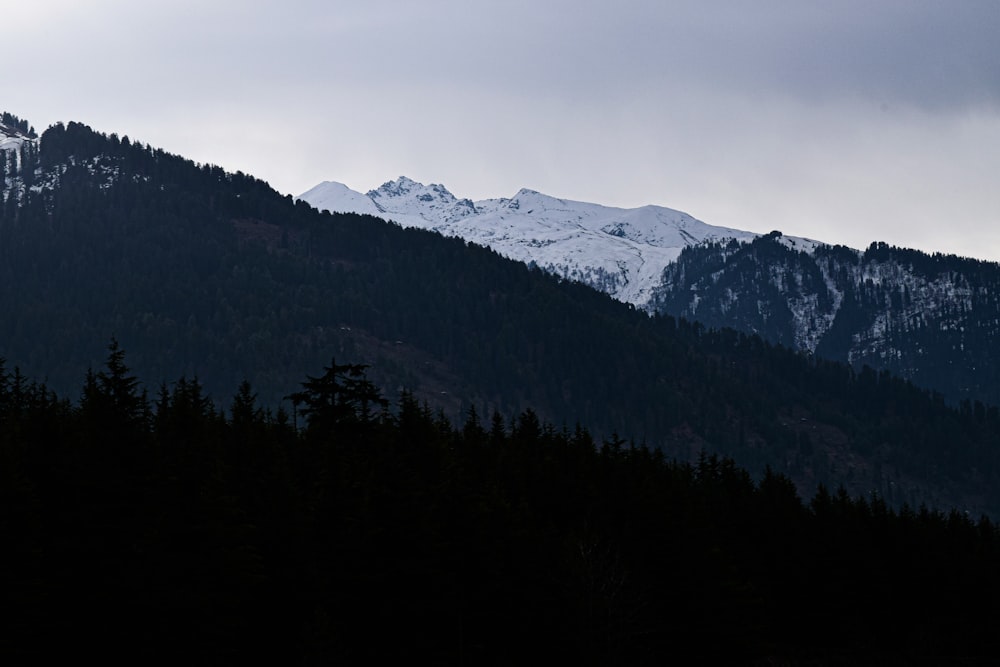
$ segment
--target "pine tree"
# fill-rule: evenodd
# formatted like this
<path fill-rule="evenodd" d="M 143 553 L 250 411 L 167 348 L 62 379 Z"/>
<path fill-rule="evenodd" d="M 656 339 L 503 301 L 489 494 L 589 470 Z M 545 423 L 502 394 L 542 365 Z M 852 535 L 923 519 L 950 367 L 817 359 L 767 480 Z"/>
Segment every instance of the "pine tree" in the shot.
<path fill-rule="evenodd" d="M 101 422 L 115 423 L 124 428 L 146 429 L 150 410 L 145 392 L 140 392 L 140 382 L 131 372 L 124 362 L 125 354 L 117 340 L 113 337 L 108 347 L 109 351 L 104 370 L 97 373 L 88 371 L 81 401 L 81 411 Z"/>
<path fill-rule="evenodd" d="M 305 390 L 291 394 L 287 398 L 291 400 L 297 411 L 307 419 L 309 430 L 315 433 L 328 434 L 335 432 L 342 424 L 353 423 L 367 424 L 373 420 L 372 407 L 377 406 L 384 408 L 389 404 L 381 395 L 378 389 L 366 376 L 366 365 L 360 364 L 337 365 L 334 358 L 321 377 L 307 376 L 307 381 L 301 384 Z"/>

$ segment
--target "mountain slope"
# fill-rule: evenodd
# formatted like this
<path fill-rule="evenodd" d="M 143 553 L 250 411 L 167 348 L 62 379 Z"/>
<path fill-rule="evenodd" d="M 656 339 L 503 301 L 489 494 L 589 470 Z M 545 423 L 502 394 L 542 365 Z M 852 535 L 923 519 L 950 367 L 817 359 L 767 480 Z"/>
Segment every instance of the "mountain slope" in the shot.
<path fill-rule="evenodd" d="M 865 252 L 775 233 L 764 236 L 708 225 L 677 211 L 653 206 L 625 210 L 557 199 L 525 189 L 512 198 L 477 201 L 458 199 L 441 185 L 424 185 L 403 177 L 362 195 L 332 181 L 321 184 L 299 197 L 320 209 L 362 212 L 488 246 L 508 257 L 588 285 L 648 311 L 695 319 L 714 327 L 732 327 L 806 353 L 891 371 L 941 393 L 954 402 L 966 399 L 1000 404 L 1000 362 L 995 351 L 1000 340 L 1000 269 L 995 263 L 939 256 L 875 244 Z"/>
<path fill-rule="evenodd" d="M 454 417 L 471 410 L 508 417 L 530 406 L 553 424 L 585 424 L 613 448 L 628 449 L 630 437 L 687 461 L 703 450 L 729 454 L 758 475 L 768 466 L 788 473 L 808 497 L 820 482 L 858 494 L 877 492 L 890 501 L 1000 513 L 1000 413 L 991 408 L 960 411 L 892 376 L 811 359 L 728 329 L 716 331 L 670 317 L 654 317 L 580 284 L 563 280 L 462 240 L 419 229 L 405 229 L 370 216 L 323 214 L 245 174 L 233 174 L 74 124 L 53 126 L 22 152 L 20 170 L 8 177 L 0 229 L 0 282 L 0 357 L 65 396 L 80 396 L 79 378 L 100 365 L 113 335 L 152 396 L 160 383 L 197 378 L 219 406 L 245 377 L 272 410 L 308 376 L 332 360 L 371 364 L 371 379 L 390 391 L 411 388 L 421 401 Z"/>
<path fill-rule="evenodd" d="M 727 326 L 758 334 L 792 348 L 849 363 L 858 368 L 864 365 L 886 369 L 926 387 L 934 388 L 956 403 L 963 399 L 1000 405 L 1000 264 L 950 256 L 934 255 L 873 243 L 864 253 L 844 247 L 820 246 L 810 253 L 791 250 L 777 232 L 746 244 L 712 244 L 686 249 L 664 273 L 663 283 L 656 289 L 650 305 L 654 310 L 688 317 L 716 327 Z"/>

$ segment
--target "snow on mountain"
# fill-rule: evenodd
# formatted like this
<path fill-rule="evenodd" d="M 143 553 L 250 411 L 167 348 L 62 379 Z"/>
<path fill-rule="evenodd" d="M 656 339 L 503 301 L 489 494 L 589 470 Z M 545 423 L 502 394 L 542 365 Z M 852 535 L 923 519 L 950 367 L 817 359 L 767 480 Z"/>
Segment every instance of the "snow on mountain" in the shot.
<path fill-rule="evenodd" d="M 712 240 L 734 238 L 746 242 L 759 236 L 750 232 L 709 225 L 685 213 L 657 206 L 624 209 L 552 197 L 526 188 L 511 197 L 476 201 L 458 198 L 440 184 L 425 185 L 402 176 L 362 195 L 336 182 L 324 182 L 297 197 L 321 210 L 374 214 L 404 226 L 428 229 L 489 247 L 510 258 L 532 264 L 563 277 L 585 283 L 638 307 L 646 307 L 667 265 L 675 261 L 683 248 Z M 816 243 L 794 238 L 808 249 Z"/>
<path fill-rule="evenodd" d="M 38 139 L 7 122 L 0 121 L 0 202 L 5 202 L 9 200 L 18 201 L 22 198 L 27 186 L 22 176 L 25 168 L 32 168 L 35 162 L 34 158 L 38 152 Z"/>
<path fill-rule="evenodd" d="M 996 401 L 1000 365 L 993 358 L 1000 339 L 1000 266 L 874 244 L 865 252 L 774 232 L 764 235 L 708 225 L 684 213 L 657 206 L 624 209 L 556 198 L 524 188 L 511 197 L 478 201 L 458 198 L 440 184 L 423 185 L 403 176 L 361 196 L 338 184 L 322 184 L 299 197 L 321 209 L 372 213 L 406 226 L 421 227 L 490 247 L 505 256 L 534 265 L 568 279 L 580 281 L 648 311 L 686 317 L 712 327 L 731 327 L 801 351 L 862 366 L 887 369 L 920 385 L 937 388 L 953 399 L 979 397 Z"/>
<path fill-rule="evenodd" d="M 350 189 L 345 184 L 327 181 L 316 186 L 298 197 L 319 209 L 340 212 L 349 212 L 379 216 L 384 216 L 385 212 L 371 199 L 365 195 Z"/>
<path fill-rule="evenodd" d="M 401 220 L 409 220 L 411 226 L 417 226 L 434 229 L 478 213 L 474 203 L 467 199 L 458 199 L 442 185 L 436 184 L 424 185 L 405 177 L 385 183 L 377 189 L 369 191 L 366 196 L 384 211 L 401 219 L 399 224 L 406 224 Z"/>
<path fill-rule="evenodd" d="M 23 142 L 30 139 L 27 133 L 13 126 L 0 121 L 0 149 L 7 148 L 14 146 L 20 146 Z"/>
<path fill-rule="evenodd" d="M 0 128 L 0 150 L 17 150 L 23 145 L 25 138 L 21 136 L 7 134 L 1 126 Z"/>
<path fill-rule="evenodd" d="M 0 123 L 0 150 L 9 155 L 8 160 L 12 158 L 15 162 L 15 167 L 19 167 L 23 147 L 27 144 L 37 143 L 37 140 L 31 138 L 26 134 L 11 126 Z"/>

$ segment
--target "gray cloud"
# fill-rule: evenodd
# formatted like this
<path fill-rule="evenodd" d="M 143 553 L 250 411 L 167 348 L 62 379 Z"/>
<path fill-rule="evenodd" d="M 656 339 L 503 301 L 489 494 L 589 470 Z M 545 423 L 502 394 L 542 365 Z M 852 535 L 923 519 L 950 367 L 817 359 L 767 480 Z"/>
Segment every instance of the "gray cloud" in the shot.
<path fill-rule="evenodd" d="M 877 239 L 1000 259 L 1000 199 L 991 180 L 1000 168 L 1000 2 L 988 1 L 690 2 L 497 1 L 437 0 L 155 2 L 38 0 L 11 8 L 0 55 L 9 65 L 4 104 L 41 128 L 57 120 L 78 120 L 208 162 L 260 175 L 284 192 L 298 193 L 327 178 L 365 190 L 399 174 L 447 184 L 457 194 L 474 197 L 505 196 L 524 185 L 565 197 L 629 206 L 654 203 L 681 208 L 711 223 L 764 231 L 774 229 L 858 246 Z"/>

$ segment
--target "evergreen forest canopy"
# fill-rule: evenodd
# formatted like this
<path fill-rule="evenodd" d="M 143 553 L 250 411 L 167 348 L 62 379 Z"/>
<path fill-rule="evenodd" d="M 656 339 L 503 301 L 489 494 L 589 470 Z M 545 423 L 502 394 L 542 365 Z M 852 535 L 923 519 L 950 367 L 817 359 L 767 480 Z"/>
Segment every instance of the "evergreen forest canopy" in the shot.
<path fill-rule="evenodd" d="M 670 457 L 692 462 L 701 450 L 731 457 L 759 480 L 768 466 L 787 475 L 806 498 L 822 483 L 831 489 L 843 485 L 852 497 L 877 495 L 892 507 L 926 505 L 1000 516 L 1000 417 L 996 408 L 969 400 L 952 408 L 938 395 L 918 389 L 891 374 L 808 358 L 752 336 L 665 316 L 653 318 L 581 285 L 565 282 L 476 246 L 363 216 L 325 214 L 279 194 L 257 178 L 193 162 L 152 147 L 71 123 L 48 128 L 37 144 L 26 142 L 17 161 L 7 154 L 0 245 L 0 305 L 10 316 L 0 319 L 0 353 L 19 377 L 41 378 L 47 390 L 82 403 L 79 379 L 103 362 L 105 344 L 114 335 L 129 352 L 130 365 L 152 393 L 163 378 L 185 378 L 165 390 L 196 383 L 205 399 L 223 397 L 246 378 L 270 410 L 293 407 L 282 398 L 305 376 L 334 357 L 368 364 L 370 378 L 395 396 L 403 389 L 454 419 L 474 407 L 483 415 L 498 411 L 508 423 L 528 405 L 551 424 L 584 425 L 600 439 L 644 444 Z"/>
<path fill-rule="evenodd" d="M 677 261 L 666 269 L 663 282 L 650 301 L 654 309 L 696 320 L 712 327 L 726 326 L 759 334 L 767 340 L 861 368 L 864 364 L 886 370 L 941 393 L 955 405 L 964 400 L 1000 404 L 1000 264 L 949 255 L 933 254 L 875 243 L 862 253 L 842 246 L 822 246 L 806 253 L 776 231 L 749 242 L 707 243 L 683 249 Z"/>
<path fill-rule="evenodd" d="M 79 402 L 68 401 L 16 372 L 0 371 L 0 526 L 6 540 L 1 582 L 10 619 L 0 629 L 4 658 L 14 663 L 43 663 L 93 654 L 112 662 L 166 664 L 379 662 L 421 659 L 440 664 L 532 664 L 555 661 L 588 664 L 662 664 L 671 660 L 747 664 L 989 664 L 997 653 L 998 606 L 987 603 L 1000 593 L 1000 535 L 991 520 L 904 506 L 895 512 L 878 496 L 867 499 L 823 488 L 803 503 L 789 478 L 768 469 L 757 483 L 731 460 L 702 454 L 694 464 L 669 460 L 658 450 L 616 439 L 597 440 L 584 428 L 556 428 L 528 408 L 511 420 L 470 410 L 460 428 L 406 394 L 390 405 L 359 365 L 331 363 L 292 393 L 299 419 L 261 407 L 250 384 L 243 382 L 224 406 L 215 405 L 198 382 L 184 378 L 148 397 L 113 340 L 102 368 L 83 378 Z"/>
<path fill-rule="evenodd" d="M 37 137 L 34 127 L 30 126 L 28 122 L 8 112 L 3 112 L 0 115 L 0 125 L 4 126 L 20 134 L 32 139 Z"/>

